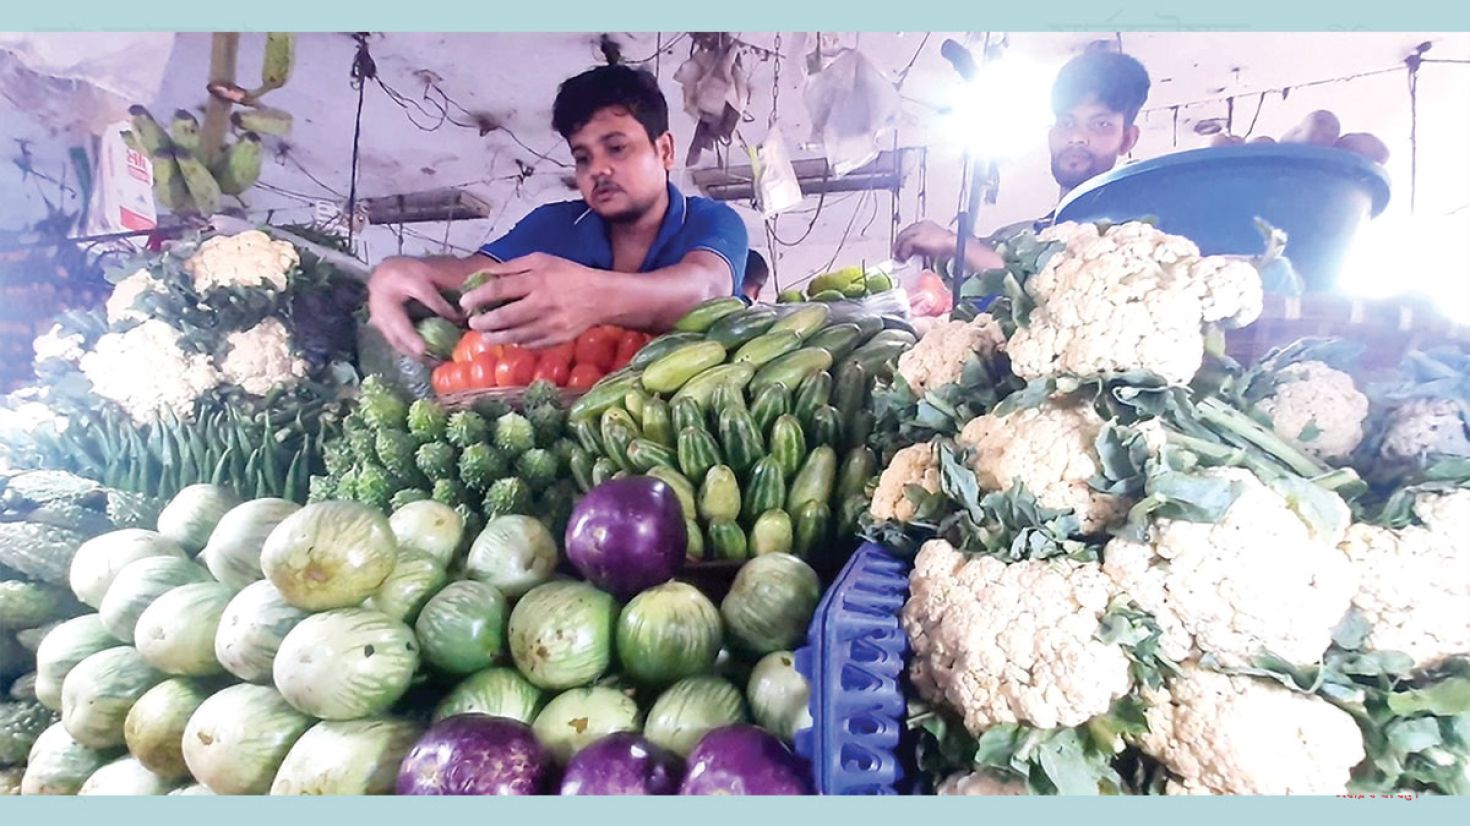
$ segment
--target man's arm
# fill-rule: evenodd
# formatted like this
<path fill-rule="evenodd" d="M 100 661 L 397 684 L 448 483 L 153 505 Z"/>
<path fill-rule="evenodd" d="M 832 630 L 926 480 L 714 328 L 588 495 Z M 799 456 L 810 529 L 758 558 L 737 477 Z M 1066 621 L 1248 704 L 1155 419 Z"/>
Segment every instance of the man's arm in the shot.
<path fill-rule="evenodd" d="M 895 240 L 893 253 L 895 260 L 906 261 L 918 254 L 937 261 L 953 259 L 958 239 L 955 233 L 930 221 L 922 221 L 903 230 Z M 1003 260 L 985 240 L 977 238 L 967 239 L 965 253 L 966 271 L 970 273 L 979 272 L 1003 266 Z"/>
<path fill-rule="evenodd" d="M 594 325 L 611 324 L 645 330 L 667 330 L 695 304 L 713 297 L 731 294 L 731 267 L 722 255 L 700 248 L 687 254 L 678 264 L 644 273 L 624 273 L 593 269 L 554 256 L 538 253 L 483 268 L 495 276 L 485 285 L 464 295 L 460 304 L 468 312 L 489 305 L 497 308 L 472 316 L 470 327 L 485 332 L 488 343 L 512 343 L 530 347 L 549 346 L 568 341 Z"/>

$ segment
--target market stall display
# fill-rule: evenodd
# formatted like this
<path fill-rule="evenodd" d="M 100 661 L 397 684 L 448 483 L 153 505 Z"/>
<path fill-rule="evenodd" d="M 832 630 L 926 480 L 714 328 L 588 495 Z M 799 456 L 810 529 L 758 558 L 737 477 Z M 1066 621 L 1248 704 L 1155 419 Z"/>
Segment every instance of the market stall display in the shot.
<path fill-rule="evenodd" d="M 1249 325 L 1262 311 L 1260 275 L 1243 259 L 1202 256 L 1191 242 L 1140 223 L 1068 224 L 1011 238 L 1002 249 L 1008 267 L 973 280 L 965 293 L 1004 296 L 985 314 L 938 326 L 899 359 L 895 376 L 874 392 L 883 469 L 865 525 L 867 536 L 914 560 L 901 620 L 912 649 L 906 675 L 923 707 L 909 718 L 919 735 L 917 788 L 957 794 L 1465 792 L 1467 752 L 1455 728 L 1465 717 L 1470 593 L 1462 520 L 1469 480 L 1464 354 L 1453 350 L 1413 353 L 1398 372 L 1374 375 L 1362 369 L 1345 342 L 1309 341 L 1281 348 L 1250 365 L 1225 358 L 1219 328 Z"/>
<path fill-rule="evenodd" d="M 214 235 L 178 245 L 161 254 L 145 256 L 123 268 L 103 310 L 65 314 L 34 344 L 38 384 L 11 395 L 10 405 L 40 408 L 46 413 L 33 427 L 7 432 L 6 459 L 12 466 L 66 469 L 139 494 L 167 498 L 193 484 L 220 483 L 247 494 L 305 501 L 310 474 L 322 472 L 322 444 L 340 423 L 341 405 L 358 379 L 354 368 L 354 314 L 364 298 L 363 285 L 291 245 L 254 230 L 233 235 Z"/>

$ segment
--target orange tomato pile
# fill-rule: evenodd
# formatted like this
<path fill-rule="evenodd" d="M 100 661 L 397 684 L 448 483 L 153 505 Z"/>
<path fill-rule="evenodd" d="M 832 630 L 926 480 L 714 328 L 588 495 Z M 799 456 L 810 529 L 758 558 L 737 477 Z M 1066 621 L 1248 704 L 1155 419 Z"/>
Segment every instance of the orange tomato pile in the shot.
<path fill-rule="evenodd" d="M 480 332 L 470 331 L 462 336 L 449 362 L 439 365 L 432 373 L 432 387 L 441 396 L 492 388 L 520 388 L 543 378 L 560 387 L 576 390 L 587 390 L 606 374 L 624 367 L 652 336 L 642 332 L 609 325 L 600 325 L 587 330 L 573 341 L 547 348 L 526 348 L 515 345 L 486 345 Z"/>

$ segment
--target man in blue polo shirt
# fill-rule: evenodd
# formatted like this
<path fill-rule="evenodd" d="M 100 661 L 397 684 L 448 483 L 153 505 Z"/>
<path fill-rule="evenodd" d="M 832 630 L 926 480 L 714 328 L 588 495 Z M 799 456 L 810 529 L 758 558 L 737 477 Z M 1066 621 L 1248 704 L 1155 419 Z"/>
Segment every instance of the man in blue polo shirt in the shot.
<path fill-rule="evenodd" d="M 398 350 L 420 356 L 425 350 L 403 307 L 412 298 L 444 316 L 458 319 L 469 313 L 471 327 L 484 333 L 488 342 L 540 347 L 568 341 L 594 325 L 611 324 L 646 330 L 666 330 L 693 305 L 713 297 L 738 293 L 745 271 L 749 240 L 743 222 L 730 207 L 704 198 L 685 196 L 668 180 L 675 158 L 666 102 L 651 73 L 623 66 L 602 66 L 563 82 L 553 105 L 553 126 L 569 143 L 582 200 L 545 205 L 534 210 L 505 235 L 468 257 L 388 258 L 376 267 L 368 284 L 371 321 Z M 491 274 L 489 283 L 463 295 L 459 309 L 449 306 L 438 290 L 457 288 L 476 271 Z"/>

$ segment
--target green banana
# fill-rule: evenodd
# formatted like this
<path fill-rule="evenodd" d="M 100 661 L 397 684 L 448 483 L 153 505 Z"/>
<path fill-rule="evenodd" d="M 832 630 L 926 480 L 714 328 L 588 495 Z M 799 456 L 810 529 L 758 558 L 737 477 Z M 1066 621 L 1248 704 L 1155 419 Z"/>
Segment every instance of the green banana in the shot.
<path fill-rule="evenodd" d="M 191 213 L 195 211 L 195 206 L 185 183 L 173 149 L 169 148 L 150 158 L 152 164 L 154 197 L 159 204 L 175 214 Z"/>
<path fill-rule="evenodd" d="M 199 122 L 195 116 L 186 110 L 180 109 L 175 112 L 170 127 L 169 133 L 174 146 L 182 152 L 198 155 L 202 139 Z"/>
<path fill-rule="evenodd" d="M 132 131 L 138 143 L 147 154 L 154 155 L 164 149 L 172 146 L 171 140 L 146 107 L 139 105 L 135 105 L 129 108 L 132 126 Z"/>
<path fill-rule="evenodd" d="M 294 60 L 294 33 L 268 32 L 266 41 L 260 88 L 252 92 L 252 97 L 258 97 L 263 93 L 283 87 L 288 81 L 292 71 Z"/>
<path fill-rule="evenodd" d="M 247 132 L 229 146 L 214 173 L 222 194 L 239 196 L 257 181 L 261 172 L 264 152 L 261 139 L 254 132 Z"/>
<path fill-rule="evenodd" d="M 283 110 L 265 107 L 245 109 L 234 112 L 231 117 L 233 126 L 239 131 L 279 137 L 289 134 L 293 120 L 291 114 Z"/>
<path fill-rule="evenodd" d="M 172 154 L 176 160 L 186 186 L 195 206 L 200 214 L 207 216 L 215 214 L 219 209 L 221 194 L 220 185 L 198 157 L 193 155 L 173 150 Z"/>

